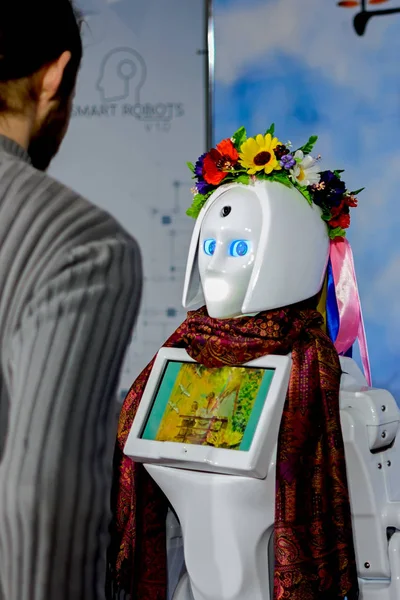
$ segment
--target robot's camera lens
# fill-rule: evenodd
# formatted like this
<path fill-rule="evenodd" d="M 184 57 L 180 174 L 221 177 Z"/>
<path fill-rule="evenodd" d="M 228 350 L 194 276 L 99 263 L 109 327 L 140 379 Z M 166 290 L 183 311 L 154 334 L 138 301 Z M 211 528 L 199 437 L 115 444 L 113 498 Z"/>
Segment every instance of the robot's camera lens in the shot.
<path fill-rule="evenodd" d="M 230 206 L 225 206 L 221 211 L 221 215 L 222 217 L 226 217 L 230 214 L 232 209 L 231 208 Z"/>

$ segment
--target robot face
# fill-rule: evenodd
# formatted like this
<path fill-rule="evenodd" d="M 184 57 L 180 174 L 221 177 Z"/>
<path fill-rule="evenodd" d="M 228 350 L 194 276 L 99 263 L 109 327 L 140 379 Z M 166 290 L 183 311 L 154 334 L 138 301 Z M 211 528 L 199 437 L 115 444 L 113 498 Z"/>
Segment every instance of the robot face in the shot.
<path fill-rule="evenodd" d="M 253 185 L 228 184 L 225 189 L 219 189 L 210 197 L 196 221 L 189 250 L 183 296 L 183 307 L 190 309 L 206 304 L 210 316 L 217 318 L 229 318 L 287 306 L 314 296 L 321 288 L 325 276 L 329 253 L 329 238 L 326 225 L 322 219 L 319 207 L 309 204 L 298 190 L 271 181 L 256 181 Z"/>
<path fill-rule="evenodd" d="M 251 277 L 260 238 L 263 217 L 258 196 L 253 190 L 236 187 L 228 190 L 216 200 L 204 218 L 200 232 L 198 251 L 198 267 L 205 300 L 209 315 L 215 318 L 226 318 L 240 315 Z"/>

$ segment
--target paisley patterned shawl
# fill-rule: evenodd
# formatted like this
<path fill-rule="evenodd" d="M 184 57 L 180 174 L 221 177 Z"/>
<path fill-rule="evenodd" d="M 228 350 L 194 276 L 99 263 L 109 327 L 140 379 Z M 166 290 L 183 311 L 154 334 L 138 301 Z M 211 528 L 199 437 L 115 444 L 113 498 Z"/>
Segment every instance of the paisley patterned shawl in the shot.
<path fill-rule="evenodd" d="M 205 366 L 239 365 L 268 354 L 286 354 L 292 351 L 293 367 L 279 433 L 276 483 L 274 600 L 337 600 L 346 596 L 350 600 L 358 598 L 358 589 L 344 451 L 339 412 L 339 391 L 341 372 L 338 356 L 331 342 L 321 329 L 322 317 L 307 303 L 239 319 L 217 320 L 209 317 L 205 308 L 189 313 L 186 320 L 164 345 L 185 348 L 191 357 Z M 123 455 L 123 449 L 152 366 L 151 362 L 135 382 L 125 400 L 120 418 L 115 456 L 112 504 L 114 516 L 111 532 L 107 597 L 111 599 L 130 597 L 134 600 L 166 600 L 167 588 L 165 520 L 168 502 L 140 464 L 136 464 Z"/>

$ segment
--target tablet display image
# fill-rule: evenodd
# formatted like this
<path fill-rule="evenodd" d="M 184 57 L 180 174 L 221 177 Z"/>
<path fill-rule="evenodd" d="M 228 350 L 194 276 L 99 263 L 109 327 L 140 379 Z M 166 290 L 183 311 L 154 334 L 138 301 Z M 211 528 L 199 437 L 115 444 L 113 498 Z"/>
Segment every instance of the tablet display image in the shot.
<path fill-rule="evenodd" d="M 266 401 L 275 370 L 255 367 L 234 367 L 208 368 L 196 363 L 186 363 L 174 361 L 168 361 L 141 437 L 148 440 L 191 444 L 245 451 L 250 449 L 263 407 Z"/>

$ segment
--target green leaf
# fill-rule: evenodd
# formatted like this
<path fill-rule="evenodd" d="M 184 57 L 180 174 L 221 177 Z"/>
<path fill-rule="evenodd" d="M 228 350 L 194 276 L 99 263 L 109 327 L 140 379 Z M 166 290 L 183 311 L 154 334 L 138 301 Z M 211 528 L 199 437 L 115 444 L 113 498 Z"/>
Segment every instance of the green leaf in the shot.
<path fill-rule="evenodd" d="M 200 211 L 196 209 L 192 206 L 188 208 L 186 212 L 186 215 L 192 218 L 197 219 L 198 215 Z"/>
<path fill-rule="evenodd" d="M 338 237 L 342 237 L 342 238 L 346 237 L 346 232 L 343 228 L 339 227 L 335 227 L 337 228 L 328 228 L 329 237 L 333 240 Z"/>
<path fill-rule="evenodd" d="M 241 150 L 240 149 L 243 143 L 246 141 L 247 137 L 247 133 L 245 127 L 240 127 L 234 134 L 232 137 L 233 141 L 233 143 L 237 149 Z"/>
<path fill-rule="evenodd" d="M 356 196 L 360 193 L 366 188 L 364 187 L 362 188 L 361 188 L 355 191 L 351 191 L 349 195 Z"/>
<path fill-rule="evenodd" d="M 222 183 L 223 185 L 234 182 L 237 182 L 238 178 L 238 177 L 235 172 L 231 172 L 223 179 Z"/>
<path fill-rule="evenodd" d="M 331 212 L 323 212 L 321 215 L 322 220 L 329 222 L 331 220 L 332 216 Z"/>
<path fill-rule="evenodd" d="M 267 131 L 266 131 L 265 135 L 266 135 L 270 134 L 272 138 L 273 136 L 274 138 L 275 130 L 275 125 L 273 122 Z"/>
<path fill-rule="evenodd" d="M 288 187 L 293 187 L 293 185 L 287 174 L 283 172 L 272 172 L 267 178 L 273 181 L 278 182 Z"/>
<path fill-rule="evenodd" d="M 312 150 L 314 147 L 314 146 L 318 139 L 318 136 L 311 136 L 306 144 L 299 149 L 305 154 L 309 154 Z"/>
<path fill-rule="evenodd" d="M 245 172 L 240 172 L 234 171 L 230 173 L 224 178 L 224 179 L 222 183 L 223 185 L 231 183 L 238 183 L 249 184 L 249 182 L 250 176 Z"/>
<path fill-rule="evenodd" d="M 344 172 L 344 170 L 334 170 L 333 172 L 335 176 L 339 179 L 341 179 L 341 178 L 340 174 Z"/>
<path fill-rule="evenodd" d="M 191 207 L 185 212 L 188 216 L 196 219 L 198 216 L 207 199 L 211 194 L 213 192 L 211 192 L 206 195 L 198 194 L 197 194 L 193 197 L 193 201 Z"/>
<path fill-rule="evenodd" d="M 247 185 L 249 184 L 250 176 L 247 174 L 241 174 L 234 180 L 238 183 L 246 184 Z"/>
<path fill-rule="evenodd" d="M 310 191 L 305 187 L 298 185 L 295 186 L 307 201 L 311 206 L 313 204 L 312 199 Z"/>
<path fill-rule="evenodd" d="M 194 163 L 188 162 L 186 163 L 191 172 L 194 174 L 195 170 L 195 168 L 193 164 Z"/>

